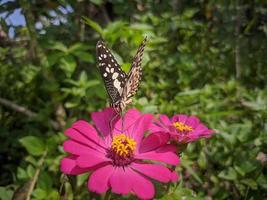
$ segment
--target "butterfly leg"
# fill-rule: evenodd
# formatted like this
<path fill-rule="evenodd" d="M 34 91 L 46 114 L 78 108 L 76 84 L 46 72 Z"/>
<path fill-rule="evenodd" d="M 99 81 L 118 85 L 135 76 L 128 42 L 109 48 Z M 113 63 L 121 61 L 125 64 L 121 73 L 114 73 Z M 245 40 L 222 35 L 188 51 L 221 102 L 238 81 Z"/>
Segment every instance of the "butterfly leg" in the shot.
<path fill-rule="evenodd" d="M 122 127 L 121 131 L 123 134 L 124 128 L 124 121 L 123 116 L 124 118 L 123 113 L 123 111 L 120 112 L 122 121 Z"/>
<path fill-rule="evenodd" d="M 121 113 L 116 113 L 114 117 L 112 117 L 109 123 L 110 131 L 111 129 L 111 135 L 113 132 L 113 130 L 114 126 L 113 128 L 114 123 L 113 123 L 115 119 L 116 121 L 116 119 L 120 114 Z M 113 135 L 112 134 L 112 136 L 113 136 Z"/>

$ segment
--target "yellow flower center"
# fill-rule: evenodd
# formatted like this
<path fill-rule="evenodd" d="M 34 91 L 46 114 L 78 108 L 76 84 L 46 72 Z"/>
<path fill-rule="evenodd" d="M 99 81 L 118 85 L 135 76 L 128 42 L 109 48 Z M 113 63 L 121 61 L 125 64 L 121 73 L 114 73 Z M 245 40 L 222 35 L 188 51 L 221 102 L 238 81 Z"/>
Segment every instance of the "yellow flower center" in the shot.
<path fill-rule="evenodd" d="M 124 134 L 118 134 L 120 135 L 115 135 L 113 138 L 111 147 L 113 151 L 114 152 L 118 155 L 122 157 L 126 157 L 132 154 L 136 147 L 136 141 L 130 137 L 128 137 Z"/>
<path fill-rule="evenodd" d="M 180 122 L 177 122 L 173 123 L 174 126 L 178 131 L 183 132 L 188 132 L 193 130 L 194 129 L 190 126 L 183 124 L 185 123 Z"/>

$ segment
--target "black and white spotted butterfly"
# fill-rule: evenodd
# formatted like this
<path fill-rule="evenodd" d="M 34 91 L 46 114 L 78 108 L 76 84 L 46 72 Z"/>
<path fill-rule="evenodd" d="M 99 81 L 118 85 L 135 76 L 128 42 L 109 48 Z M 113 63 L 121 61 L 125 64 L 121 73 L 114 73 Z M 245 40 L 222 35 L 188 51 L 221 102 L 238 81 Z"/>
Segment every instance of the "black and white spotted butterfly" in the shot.
<path fill-rule="evenodd" d="M 146 44 L 147 38 L 144 38 L 138 49 L 133 61 L 131 68 L 128 74 L 125 73 L 115 59 L 111 52 L 107 47 L 103 41 L 98 41 L 96 48 L 97 56 L 99 67 L 100 72 L 104 81 L 105 86 L 111 102 L 110 105 L 114 108 L 117 113 L 121 113 L 125 109 L 127 105 L 131 103 L 132 101 L 131 97 L 136 94 L 141 79 L 142 71 L 141 65 L 144 49 Z"/>

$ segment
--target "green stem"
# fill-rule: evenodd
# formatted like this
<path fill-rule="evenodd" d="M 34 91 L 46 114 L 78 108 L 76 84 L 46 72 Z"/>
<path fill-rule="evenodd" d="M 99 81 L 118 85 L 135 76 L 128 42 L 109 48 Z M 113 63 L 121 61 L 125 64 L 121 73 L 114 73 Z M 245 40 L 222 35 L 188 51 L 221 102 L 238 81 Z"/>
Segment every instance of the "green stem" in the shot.
<path fill-rule="evenodd" d="M 110 200 L 111 198 L 111 191 L 110 190 L 106 192 L 104 198 L 104 200 Z"/>
<path fill-rule="evenodd" d="M 32 14 L 31 2 L 26 0 L 21 0 L 20 3 L 21 6 L 23 11 L 24 16 L 25 16 L 27 28 L 29 33 L 30 39 L 29 43 L 30 47 L 30 54 L 35 61 L 38 62 L 39 62 L 37 48 L 37 39 L 35 27 L 35 19 L 33 13 Z"/>

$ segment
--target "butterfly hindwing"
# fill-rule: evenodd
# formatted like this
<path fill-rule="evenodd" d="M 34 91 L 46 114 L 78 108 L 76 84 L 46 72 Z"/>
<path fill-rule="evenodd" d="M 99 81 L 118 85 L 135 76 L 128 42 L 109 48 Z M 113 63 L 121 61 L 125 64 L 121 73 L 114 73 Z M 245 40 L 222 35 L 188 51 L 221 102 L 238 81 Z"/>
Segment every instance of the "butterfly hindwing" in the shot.
<path fill-rule="evenodd" d="M 140 83 L 142 72 L 141 64 L 144 50 L 146 44 L 147 38 L 145 38 L 142 42 L 138 49 L 133 61 L 131 68 L 128 74 L 124 89 L 122 95 L 128 99 L 135 95 L 138 89 L 138 87 Z"/>
<path fill-rule="evenodd" d="M 127 77 L 125 73 L 121 68 L 115 59 L 111 52 L 107 47 L 104 42 L 100 41 L 97 44 L 96 50 L 97 54 L 97 58 L 100 72 L 105 84 L 106 89 L 111 100 L 111 103 L 114 103 L 120 100 Z"/>

